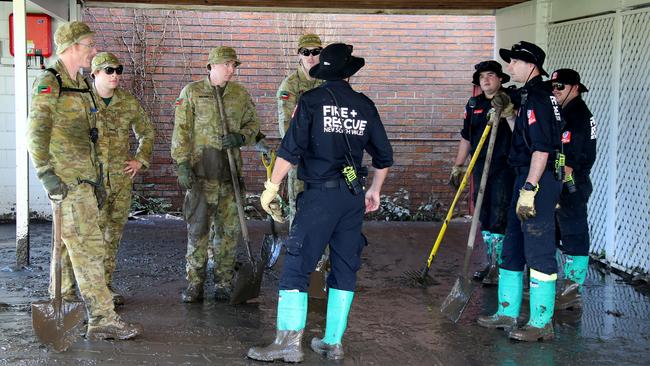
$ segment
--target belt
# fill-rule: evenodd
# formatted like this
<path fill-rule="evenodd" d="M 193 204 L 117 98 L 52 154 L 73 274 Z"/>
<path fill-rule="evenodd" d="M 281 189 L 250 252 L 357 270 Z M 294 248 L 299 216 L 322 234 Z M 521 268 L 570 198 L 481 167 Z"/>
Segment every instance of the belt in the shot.
<path fill-rule="evenodd" d="M 334 179 L 336 180 L 331 180 L 323 182 L 314 182 L 316 183 L 305 182 L 305 189 L 322 189 L 320 190 L 329 189 L 334 189 L 338 188 L 343 184 L 344 184 L 342 179 Z"/>

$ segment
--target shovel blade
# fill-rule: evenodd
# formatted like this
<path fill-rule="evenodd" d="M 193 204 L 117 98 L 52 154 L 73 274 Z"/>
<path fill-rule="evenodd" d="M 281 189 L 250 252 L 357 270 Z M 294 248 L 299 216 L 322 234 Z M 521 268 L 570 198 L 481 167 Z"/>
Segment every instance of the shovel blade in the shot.
<path fill-rule="evenodd" d="M 234 285 L 230 300 L 230 305 L 235 305 L 244 303 L 248 300 L 256 298 L 259 296 L 265 263 L 260 260 L 256 261 L 248 260 L 241 264 L 235 273 L 234 280 Z"/>
<path fill-rule="evenodd" d="M 448 319 L 455 323 L 459 320 L 470 299 L 475 287 L 475 285 L 468 279 L 461 277 L 457 277 L 454 286 L 443 303 L 440 310 Z"/>
<path fill-rule="evenodd" d="M 32 314 L 32 323 L 34 332 L 41 343 L 56 352 L 64 352 L 80 338 L 83 325 L 83 321 L 85 317 L 85 308 L 83 302 L 70 302 L 62 301 L 60 309 L 57 309 L 54 300 L 33 302 L 31 306 Z"/>

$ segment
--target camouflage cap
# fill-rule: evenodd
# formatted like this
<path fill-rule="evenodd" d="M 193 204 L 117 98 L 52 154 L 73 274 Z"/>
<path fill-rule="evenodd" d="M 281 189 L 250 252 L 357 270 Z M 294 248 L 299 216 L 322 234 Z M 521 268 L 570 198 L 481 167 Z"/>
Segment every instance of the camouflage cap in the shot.
<path fill-rule="evenodd" d="M 95 32 L 91 31 L 88 25 L 79 21 L 73 21 L 62 24 L 58 27 L 54 35 L 54 40 L 57 47 L 56 54 L 62 54 L 65 50 L 85 37 L 92 36 Z"/>
<path fill-rule="evenodd" d="M 318 35 L 314 34 L 305 34 L 300 37 L 298 41 L 298 51 L 302 48 L 315 47 L 322 47 L 322 43 L 320 38 Z"/>
<path fill-rule="evenodd" d="M 120 66 L 121 64 L 118 59 L 114 54 L 107 52 L 101 52 L 96 55 L 93 59 L 91 65 L 91 70 L 93 73 L 108 66 Z"/>
<path fill-rule="evenodd" d="M 207 67 L 211 64 L 222 64 L 228 61 L 235 61 L 235 66 L 240 66 L 241 62 L 237 57 L 236 51 L 232 48 L 227 46 L 220 46 L 211 50 L 208 57 Z"/>

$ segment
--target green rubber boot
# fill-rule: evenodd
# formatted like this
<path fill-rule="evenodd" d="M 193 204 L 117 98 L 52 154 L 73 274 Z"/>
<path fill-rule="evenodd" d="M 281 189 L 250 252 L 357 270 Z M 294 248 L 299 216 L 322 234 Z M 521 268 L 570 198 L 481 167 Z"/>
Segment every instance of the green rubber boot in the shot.
<path fill-rule="evenodd" d="M 276 337 L 273 343 L 265 347 L 251 347 L 246 355 L 250 358 L 261 361 L 269 361 L 282 360 L 285 362 L 302 362 L 304 358 L 304 353 L 302 352 L 301 343 L 304 329 L 306 322 L 308 297 L 306 292 L 300 292 L 297 290 L 281 290 L 279 293 L 277 317 L 277 326 Z"/>
<path fill-rule="evenodd" d="M 512 329 L 516 326 L 516 322 L 520 311 L 523 287 L 523 271 L 510 271 L 499 267 L 498 300 L 498 309 L 495 314 L 486 316 L 481 316 L 477 319 L 478 325 L 488 328 Z"/>
<path fill-rule="evenodd" d="M 530 280 L 530 318 L 527 324 L 520 329 L 514 330 L 509 333 L 510 338 L 522 341 L 534 342 L 540 340 L 549 340 L 554 338 L 552 319 L 554 311 L 555 299 L 555 289 L 557 274 L 545 274 L 531 269 Z"/>
<path fill-rule="evenodd" d="M 503 242 L 505 235 L 501 234 L 491 233 L 491 245 L 492 249 L 491 251 L 493 256 L 490 260 L 490 267 L 488 272 L 482 282 L 485 285 L 498 285 L 498 280 L 499 276 L 498 267 L 501 263 L 501 255 L 503 246 Z"/>
<path fill-rule="evenodd" d="M 311 346 L 312 350 L 331 360 L 339 360 L 343 359 L 344 355 L 341 341 L 346 328 L 349 312 L 354 296 L 354 292 L 329 288 L 328 301 L 325 337 L 321 339 L 314 337 L 311 342 Z"/>
<path fill-rule="evenodd" d="M 567 259 L 564 267 L 565 279 L 562 292 L 557 296 L 556 307 L 559 310 L 565 310 L 582 307 L 582 299 L 581 295 L 582 291 L 582 286 L 585 280 L 589 262 L 589 256 L 577 256 L 567 255 Z"/>

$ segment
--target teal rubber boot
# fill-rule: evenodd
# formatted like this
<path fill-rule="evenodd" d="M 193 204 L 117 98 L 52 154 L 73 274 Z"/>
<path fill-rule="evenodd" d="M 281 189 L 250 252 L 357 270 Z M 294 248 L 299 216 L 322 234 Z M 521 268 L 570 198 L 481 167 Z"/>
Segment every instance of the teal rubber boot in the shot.
<path fill-rule="evenodd" d="M 491 249 L 492 256 L 489 261 L 490 261 L 490 265 L 489 270 L 482 282 L 485 285 L 498 285 L 498 281 L 499 277 L 498 267 L 501 263 L 501 257 L 503 245 L 503 242 L 505 235 L 501 234 L 491 233 Z"/>
<path fill-rule="evenodd" d="M 307 292 L 300 292 L 296 290 L 279 290 L 277 317 L 277 326 L 276 337 L 273 343 L 265 347 L 251 347 L 246 355 L 250 358 L 261 361 L 273 361 L 281 359 L 285 362 L 302 362 L 304 358 L 304 354 L 301 347 L 302 337 L 306 322 L 308 297 Z"/>
<path fill-rule="evenodd" d="M 325 337 L 321 339 L 316 337 L 312 339 L 311 344 L 312 350 L 331 360 L 339 360 L 343 359 L 344 355 L 342 347 L 342 338 L 347 326 L 347 321 L 350 309 L 354 296 L 354 292 L 329 288 L 328 301 Z"/>
<path fill-rule="evenodd" d="M 589 260 L 589 256 L 577 256 L 567 255 L 567 257 L 564 268 L 565 278 L 562 288 L 563 288 L 562 292 L 557 296 L 556 306 L 557 310 L 567 310 L 582 307 L 582 286 L 585 280 L 588 268 Z"/>
<path fill-rule="evenodd" d="M 487 316 L 480 316 L 477 321 L 479 325 L 488 328 L 512 329 L 516 326 L 516 322 L 519 315 L 521 304 L 523 288 L 523 271 L 510 271 L 499 267 L 498 300 L 498 309 L 495 314 Z"/>
<path fill-rule="evenodd" d="M 504 234 L 492 234 L 492 237 L 493 247 L 496 252 L 497 264 L 501 265 L 502 261 L 501 257 L 502 255 L 503 247 L 503 243 L 505 236 Z"/>
<path fill-rule="evenodd" d="M 555 301 L 555 289 L 557 274 L 548 275 L 531 269 L 530 290 L 530 318 L 527 324 L 520 329 L 514 330 L 510 332 L 510 338 L 522 341 L 534 342 L 540 340 L 549 340 L 554 338 L 552 319 L 554 311 Z"/>

